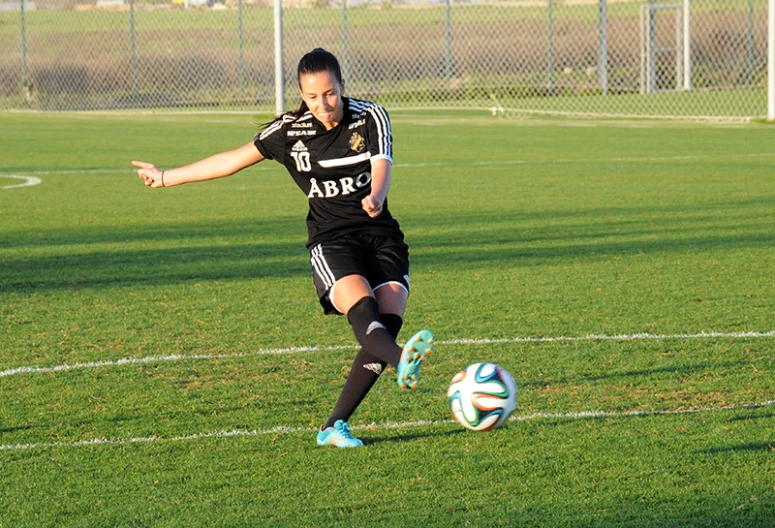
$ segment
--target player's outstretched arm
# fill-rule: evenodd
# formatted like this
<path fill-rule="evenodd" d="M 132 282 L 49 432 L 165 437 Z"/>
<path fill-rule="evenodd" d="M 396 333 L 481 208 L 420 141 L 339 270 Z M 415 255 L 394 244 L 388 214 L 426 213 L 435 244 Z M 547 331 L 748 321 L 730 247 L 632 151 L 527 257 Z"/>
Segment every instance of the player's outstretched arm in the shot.
<path fill-rule="evenodd" d="M 162 169 L 151 163 L 140 161 L 132 161 L 133 166 L 138 167 L 138 176 L 145 181 L 146 185 L 154 188 L 167 187 L 193 182 L 204 181 L 229 176 L 243 169 L 262 161 L 264 158 L 252 142 L 234 150 L 220 153 L 214 155 L 186 166 L 170 169 Z"/>

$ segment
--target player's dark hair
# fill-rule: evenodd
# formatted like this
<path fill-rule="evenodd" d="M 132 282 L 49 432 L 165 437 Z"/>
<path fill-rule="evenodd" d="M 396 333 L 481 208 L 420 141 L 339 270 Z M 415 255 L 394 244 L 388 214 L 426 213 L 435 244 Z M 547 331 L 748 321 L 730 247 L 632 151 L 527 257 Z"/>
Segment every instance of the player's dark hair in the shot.
<path fill-rule="evenodd" d="M 331 72 L 335 77 L 337 82 L 341 84 L 342 80 L 341 68 L 337 59 L 333 54 L 321 48 L 316 48 L 303 56 L 299 62 L 297 69 L 297 81 L 300 86 L 300 79 L 303 74 L 313 74 L 326 71 Z"/>
<path fill-rule="evenodd" d="M 297 82 L 301 87 L 300 80 L 302 75 L 309 74 L 313 74 L 327 71 L 333 74 L 337 82 L 341 85 L 342 81 L 342 75 L 340 65 L 337 59 L 333 54 L 322 48 L 316 48 L 303 56 L 300 60 L 297 67 Z M 298 109 L 286 112 L 278 116 L 271 121 L 263 125 L 264 128 L 276 122 L 281 120 L 286 116 L 292 116 L 298 118 L 308 111 L 308 106 L 303 99 Z"/>

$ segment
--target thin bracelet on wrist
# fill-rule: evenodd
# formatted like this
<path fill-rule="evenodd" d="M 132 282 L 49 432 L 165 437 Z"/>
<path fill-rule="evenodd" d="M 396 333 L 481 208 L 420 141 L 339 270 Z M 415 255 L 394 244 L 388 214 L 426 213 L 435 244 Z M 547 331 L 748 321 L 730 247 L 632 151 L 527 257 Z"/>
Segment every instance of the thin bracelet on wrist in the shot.
<path fill-rule="evenodd" d="M 164 181 L 164 175 L 165 171 L 162 171 L 161 174 L 161 185 L 162 187 L 166 187 Z"/>

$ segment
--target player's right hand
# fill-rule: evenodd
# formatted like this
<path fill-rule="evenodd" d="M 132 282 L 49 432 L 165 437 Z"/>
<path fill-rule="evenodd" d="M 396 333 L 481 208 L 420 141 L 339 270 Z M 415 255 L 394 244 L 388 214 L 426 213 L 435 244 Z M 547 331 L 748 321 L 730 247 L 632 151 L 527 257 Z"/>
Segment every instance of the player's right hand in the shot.
<path fill-rule="evenodd" d="M 144 181 L 145 185 L 154 188 L 164 187 L 164 183 L 162 177 L 163 171 L 153 164 L 140 161 L 132 161 L 133 165 L 139 168 L 137 172 L 139 177 Z"/>

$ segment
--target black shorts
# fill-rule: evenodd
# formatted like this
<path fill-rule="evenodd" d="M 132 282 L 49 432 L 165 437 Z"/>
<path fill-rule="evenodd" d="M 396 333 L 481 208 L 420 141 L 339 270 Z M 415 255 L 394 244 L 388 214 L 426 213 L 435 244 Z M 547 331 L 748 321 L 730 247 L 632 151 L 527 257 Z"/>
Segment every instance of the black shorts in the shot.
<path fill-rule="evenodd" d="M 398 283 L 409 291 L 409 270 L 408 247 L 402 240 L 383 236 L 356 235 L 343 237 L 331 242 L 322 242 L 310 248 L 310 257 L 313 279 L 320 302 L 326 314 L 342 314 L 330 301 L 330 289 L 338 279 L 351 275 L 360 275 L 366 278 L 373 290 L 390 283 Z"/>

